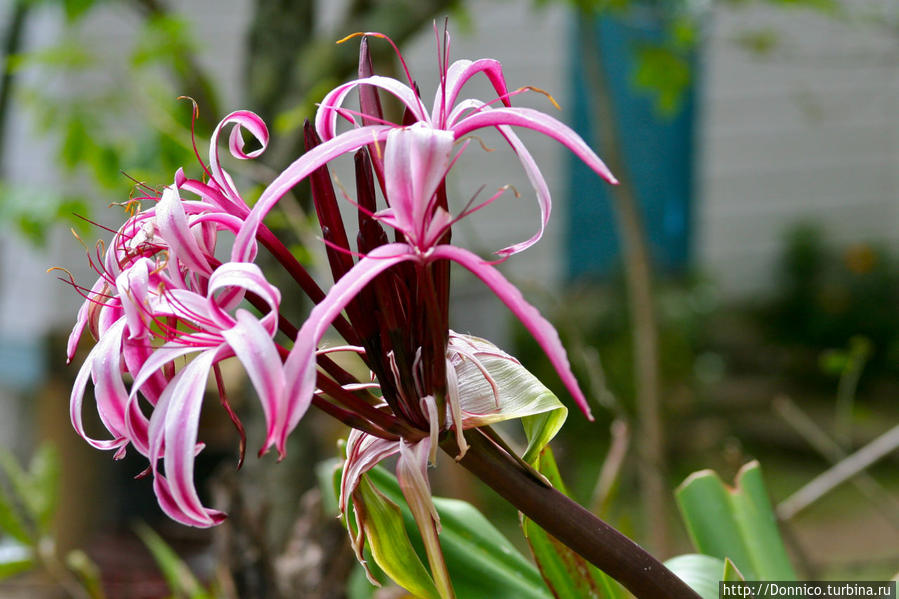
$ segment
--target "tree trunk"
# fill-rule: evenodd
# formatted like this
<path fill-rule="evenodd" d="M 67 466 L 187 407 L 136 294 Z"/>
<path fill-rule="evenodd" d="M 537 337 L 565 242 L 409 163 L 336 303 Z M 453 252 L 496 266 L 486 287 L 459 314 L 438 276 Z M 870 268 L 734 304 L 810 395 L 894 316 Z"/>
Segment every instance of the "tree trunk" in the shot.
<path fill-rule="evenodd" d="M 639 459 L 639 474 L 648 544 L 657 552 L 667 553 L 669 547 L 667 513 L 669 491 L 666 482 L 665 443 L 660 411 L 660 383 L 658 359 L 658 330 L 653 304 L 651 263 L 635 189 L 624 157 L 611 92 L 600 58 L 600 42 L 594 14 L 582 14 L 578 22 L 587 88 L 595 110 L 593 118 L 594 143 L 598 144 L 601 155 L 620 183 L 611 190 L 624 261 L 633 339 L 635 385 L 638 428 L 634 437 Z"/>

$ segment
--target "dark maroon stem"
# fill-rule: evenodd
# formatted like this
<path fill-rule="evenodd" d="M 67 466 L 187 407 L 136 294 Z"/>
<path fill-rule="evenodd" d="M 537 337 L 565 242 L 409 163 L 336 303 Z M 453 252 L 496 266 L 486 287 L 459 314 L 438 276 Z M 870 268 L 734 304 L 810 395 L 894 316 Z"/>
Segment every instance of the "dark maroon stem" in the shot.
<path fill-rule="evenodd" d="M 320 374 L 317 379 L 317 383 L 323 392 L 341 403 L 355 413 L 391 435 L 390 436 L 380 435 L 383 439 L 391 436 L 395 439 L 401 437 L 414 439 L 424 437 L 426 433 L 411 428 L 400 421 L 393 415 L 379 410 L 351 392 L 346 390 L 328 377 Z"/>
<path fill-rule="evenodd" d="M 460 463 L 547 532 L 623 585 L 639 599 L 699 599 L 699 595 L 657 560 L 630 539 L 563 494 L 540 481 L 479 431 L 475 429 L 464 434 L 470 446 Z M 440 446 L 454 458 L 459 453 L 453 435 L 446 435 Z"/>
<path fill-rule="evenodd" d="M 358 429 L 370 435 L 382 438 L 393 439 L 397 437 L 376 426 L 366 419 L 351 411 L 342 408 L 317 395 L 313 395 L 311 404 L 315 406 L 337 420 L 350 427 Z"/>

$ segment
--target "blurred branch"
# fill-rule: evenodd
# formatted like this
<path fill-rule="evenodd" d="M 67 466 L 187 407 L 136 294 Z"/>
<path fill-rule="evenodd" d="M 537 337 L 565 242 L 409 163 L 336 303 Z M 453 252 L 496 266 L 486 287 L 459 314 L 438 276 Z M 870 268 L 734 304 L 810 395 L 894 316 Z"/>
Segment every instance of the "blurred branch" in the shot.
<path fill-rule="evenodd" d="M 779 396 L 773 400 L 773 410 L 804 439 L 807 443 L 832 464 L 836 464 L 847 457 L 847 452 L 787 396 Z M 889 492 L 867 473 L 862 472 L 853 480 L 853 484 L 873 503 L 890 522 L 895 529 L 899 530 L 899 505 L 892 497 Z"/>
<path fill-rule="evenodd" d="M 10 58 L 18 53 L 21 45 L 24 26 L 32 4 L 26 0 L 16 0 L 12 8 L 12 14 L 7 27 L 3 35 L 2 48 L 2 78 L 0 78 L 0 174 L 2 172 L 5 132 L 8 119 L 13 86 L 15 82 L 15 75 L 14 70 L 10 68 Z"/>
<path fill-rule="evenodd" d="M 611 440 L 610 447 L 602 466 L 591 500 L 590 507 L 592 512 L 602 517 L 606 515 L 612 495 L 612 491 L 617 481 L 630 444 L 630 428 L 627 422 L 618 416 L 610 425 Z"/>
<path fill-rule="evenodd" d="M 876 462 L 899 448 L 899 424 L 891 429 L 815 478 L 778 505 L 776 511 L 779 518 L 785 520 L 789 520 L 830 491 L 847 480 L 858 474 Z"/>
<path fill-rule="evenodd" d="M 180 54 L 173 62 L 172 66 L 179 85 L 181 94 L 194 99 L 201 108 L 198 117 L 200 124 L 211 131 L 216 125 L 221 115 L 221 107 L 212 81 L 198 62 L 193 54 L 185 52 Z M 133 5 L 147 19 L 171 17 L 172 11 L 160 0 L 132 0 Z"/>
<path fill-rule="evenodd" d="M 619 180 L 619 185 L 611 187 L 611 194 L 621 239 L 628 293 L 629 312 L 633 330 L 636 400 L 638 417 L 637 450 L 640 463 L 639 473 L 642 489 L 644 516 L 650 546 L 663 555 L 668 547 L 667 500 L 669 493 L 665 475 L 664 432 L 661 420 L 658 348 L 658 330 L 652 296 L 652 273 L 645 232 L 640 213 L 635 188 L 626 164 L 609 84 L 600 59 L 600 44 L 595 15 L 591 12 L 583 12 L 578 20 L 587 87 L 595 112 L 592 118 L 595 142 L 609 167 Z"/>

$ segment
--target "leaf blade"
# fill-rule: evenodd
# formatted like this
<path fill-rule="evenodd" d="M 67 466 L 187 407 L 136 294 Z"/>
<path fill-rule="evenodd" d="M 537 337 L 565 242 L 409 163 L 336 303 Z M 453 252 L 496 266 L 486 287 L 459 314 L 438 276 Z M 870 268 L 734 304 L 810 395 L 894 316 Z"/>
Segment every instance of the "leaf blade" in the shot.
<path fill-rule="evenodd" d="M 591 599 L 603 597 L 614 599 L 623 598 L 628 595 L 616 582 L 576 553 L 550 535 L 535 523 L 522 515 L 521 526 L 546 585 L 558 599 Z M 554 487 L 561 492 L 567 494 L 566 490 L 551 449 L 547 446 L 542 451 L 534 464 L 538 471 L 545 476 Z"/>

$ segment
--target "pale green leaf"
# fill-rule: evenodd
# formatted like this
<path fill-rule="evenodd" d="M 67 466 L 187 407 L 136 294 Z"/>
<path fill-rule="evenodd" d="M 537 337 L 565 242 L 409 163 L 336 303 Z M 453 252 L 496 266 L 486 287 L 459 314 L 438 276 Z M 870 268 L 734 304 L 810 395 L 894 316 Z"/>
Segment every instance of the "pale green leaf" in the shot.
<path fill-rule="evenodd" d="M 628 596 L 624 589 L 613 580 L 569 548 L 550 535 L 530 519 L 521 515 L 522 529 L 547 585 L 557 599 L 595 599 L 602 598 L 613 599 L 624 598 Z M 559 492 L 567 493 L 550 447 L 545 447 L 534 465 Z"/>
<path fill-rule="evenodd" d="M 719 582 L 722 578 L 722 574 L 725 570 L 725 562 L 719 558 L 698 554 L 685 554 L 667 560 L 664 565 L 682 580 L 704 599 L 718 599 L 719 593 Z"/>
<path fill-rule="evenodd" d="M 83 550 L 73 550 L 68 553 L 65 558 L 66 566 L 77 575 L 82 586 L 91 599 L 104 599 L 105 595 L 102 585 L 101 573 L 98 567 Z"/>
<path fill-rule="evenodd" d="M 412 545 L 403 522 L 403 516 L 400 508 L 370 483 L 367 475 L 362 477 L 356 492 L 361 496 L 356 517 L 362 527 L 374 560 L 378 565 L 392 580 L 413 594 L 424 599 L 441 599 L 430 575 Z"/>
<path fill-rule="evenodd" d="M 745 578 L 736 566 L 729 558 L 725 558 L 724 563 L 724 570 L 722 576 L 722 581 L 729 582 L 745 581 Z"/>
<path fill-rule="evenodd" d="M 0 487 L 0 531 L 8 535 L 23 544 L 28 545 L 32 545 L 34 541 L 31 534 L 4 488 Z"/>
<path fill-rule="evenodd" d="M 170 589 L 176 596 L 181 597 L 185 596 L 191 599 L 211 599 L 208 594 L 184 562 L 170 546 L 153 530 L 145 524 L 139 522 L 134 528 L 135 532 L 149 550 L 165 578 Z"/>
<path fill-rule="evenodd" d="M 554 394 L 523 366 L 489 341 L 476 337 L 453 333 L 457 337 L 471 345 L 480 363 L 480 367 L 467 358 L 456 362 L 455 366 L 460 392 L 460 403 L 465 414 L 465 428 L 477 427 L 520 418 L 529 443 L 524 456 L 525 461 L 532 462 L 547 443 L 555 436 L 566 420 L 568 410 Z M 486 370 L 493 382 L 488 381 L 481 367 Z"/>
<path fill-rule="evenodd" d="M 15 499 L 24 509 L 28 518 L 36 527 L 39 534 L 48 530 L 55 512 L 58 493 L 59 471 L 59 460 L 55 448 L 49 444 L 43 444 L 33 456 L 27 473 L 19 464 L 13 455 L 6 451 L 0 451 L 0 465 L 7 477 L 15 494 Z M 5 522 L 9 514 L 13 514 L 11 505 L 0 506 Z"/>
<path fill-rule="evenodd" d="M 29 467 L 33 497 L 30 501 L 30 507 L 40 534 L 48 531 L 52 523 L 57 508 L 59 493 L 60 467 L 58 451 L 52 444 L 44 443 L 38 449 L 32 458 Z"/>

